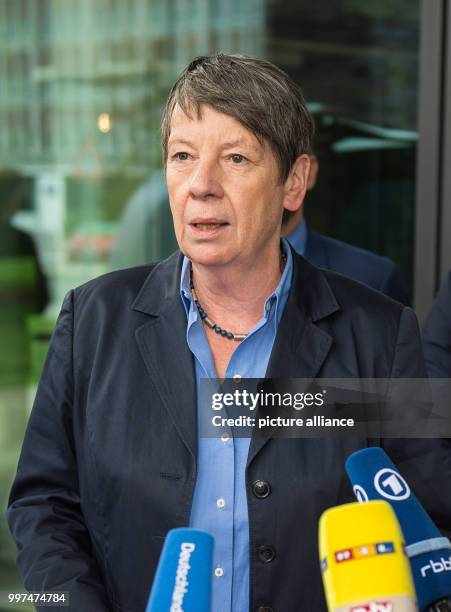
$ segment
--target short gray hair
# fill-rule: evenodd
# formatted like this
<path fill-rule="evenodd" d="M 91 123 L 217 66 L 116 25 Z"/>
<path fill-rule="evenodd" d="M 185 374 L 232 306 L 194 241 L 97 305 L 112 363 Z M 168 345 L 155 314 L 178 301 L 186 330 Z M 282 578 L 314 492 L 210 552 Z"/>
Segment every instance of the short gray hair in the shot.
<path fill-rule="evenodd" d="M 174 85 L 171 90 L 162 115 L 161 132 L 164 164 L 167 160 L 167 148 L 173 111 L 177 104 L 187 115 L 193 108 L 199 117 L 201 105 L 206 104 L 218 111 L 231 116 L 252 132 L 260 142 L 266 141 L 270 146 L 278 162 L 281 181 L 285 181 L 296 159 L 302 154 L 312 154 L 311 143 L 314 132 L 314 124 L 299 86 L 282 70 L 266 60 L 237 55 L 218 54 L 211 56 L 202 56 L 195 59 L 188 65 Z"/>

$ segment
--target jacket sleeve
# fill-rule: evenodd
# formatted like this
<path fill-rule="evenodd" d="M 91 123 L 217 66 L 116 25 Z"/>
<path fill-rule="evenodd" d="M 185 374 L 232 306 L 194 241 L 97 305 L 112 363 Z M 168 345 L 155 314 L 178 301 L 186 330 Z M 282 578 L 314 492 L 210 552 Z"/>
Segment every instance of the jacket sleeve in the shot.
<path fill-rule="evenodd" d="M 379 289 L 381 292 L 390 297 L 405 305 L 410 305 L 410 299 L 403 279 L 399 268 L 396 264 L 392 263 L 389 272 L 385 277 Z"/>
<path fill-rule="evenodd" d="M 94 610 L 104 612 L 112 610 L 94 553 L 91 537 L 84 520 L 80 498 L 76 451 L 73 432 L 73 353 L 72 348 L 73 326 L 73 295 L 71 291 L 66 297 L 53 334 L 21 452 L 17 473 L 10 495 L 7 518 L 18 551 L 17 562 L 27 591 L 65 591 L 69 592 L 70 606 L 60 609 L 69 610 Z"/>
<path fill-rule="evenodd" d="M 386 438 L 382 444 L 387 453 L 400 470 L 407 482 L 439 529 L 447 536 L 451 537 L 451 440 L 444 438 Z M 430 400 L 429 389 L 417 319 L 413 311 L 406 307 L 402 312 L 399 324 L 397 339 L 391 374 L 391 380 L 400 379 L 423 379 L 424 385 L 417 381 L 411 385 L 406 381 L 402 381 L 403 397 L 402 410 L 413 410 L 409 418 L 415 418 L 414 414 L 416 401 L 420 392 L 426 401 Z"/>

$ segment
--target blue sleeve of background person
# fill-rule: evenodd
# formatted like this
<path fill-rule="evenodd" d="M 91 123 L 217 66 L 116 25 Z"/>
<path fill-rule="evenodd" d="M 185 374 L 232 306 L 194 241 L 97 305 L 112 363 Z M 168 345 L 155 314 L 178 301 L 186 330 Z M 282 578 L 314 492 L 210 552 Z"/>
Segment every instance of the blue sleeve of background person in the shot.
<path fill-rule="evenodd" d="M 314 232 L 308 229 L 305 251 L 305 258 L 316 266 L 334 271 L 351 278 L 383 293 L 389 297 L 405 305 L 410 306 L 410 299 L 400 269 L 391 259 L 376 254 L 372 252 L 338 240 Z"/>
<path fill-rule="evenodd" d="M 399 267 L 391 261 L 390 269 L 379 290 L 388 296 L 406 305 L 410 305 L 410 299 L 401 274 Z"/>
<path fill-rule="evenodd" d="M 451 271 L 449 271 L 447 276 L 425 321 L 423 328 L 423 343 L 427 369 L 430 377 L 439 378 L 446 378 L 451 377 Z"/>

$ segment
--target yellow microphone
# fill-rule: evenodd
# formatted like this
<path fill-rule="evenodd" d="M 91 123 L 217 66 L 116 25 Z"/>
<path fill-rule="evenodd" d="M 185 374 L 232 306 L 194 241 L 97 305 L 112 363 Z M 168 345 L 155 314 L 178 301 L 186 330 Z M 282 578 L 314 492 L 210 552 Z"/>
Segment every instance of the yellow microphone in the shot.
<path fill-rule="evenodd" d="M 329 612 L 417 612 L 418 608 L 410 565 L 404 550 L 404 544 L 402 532 L 393 510 L 387 502 L 380 500 L 363 503 L 351 503 L 329 509 L 322 514 L 319 525 L 319 545 L 321 569 L 328 608 Z"/>

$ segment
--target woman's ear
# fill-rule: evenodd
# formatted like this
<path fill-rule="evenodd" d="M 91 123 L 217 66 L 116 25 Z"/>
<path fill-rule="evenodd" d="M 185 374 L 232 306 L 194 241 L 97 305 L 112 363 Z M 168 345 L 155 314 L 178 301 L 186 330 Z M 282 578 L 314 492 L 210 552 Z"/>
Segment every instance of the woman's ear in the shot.
<path fill-rule="evenodd" d="M 284 208 L 290 211 L 295 211 L 301 206 L 308 188 L 310 165 L 311 165 L 310 156 L 306 154 L 301 154 L 295 161 L 291 169 L 288 177 L 285 183 L 285 187 Z"/>

